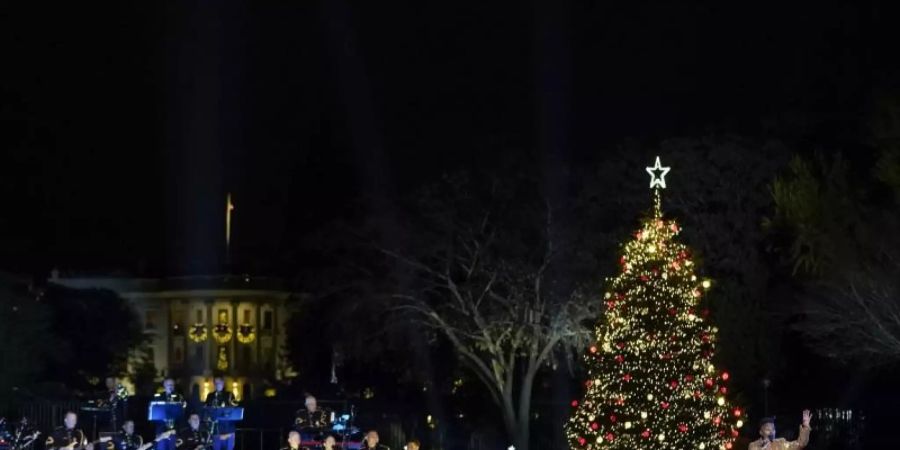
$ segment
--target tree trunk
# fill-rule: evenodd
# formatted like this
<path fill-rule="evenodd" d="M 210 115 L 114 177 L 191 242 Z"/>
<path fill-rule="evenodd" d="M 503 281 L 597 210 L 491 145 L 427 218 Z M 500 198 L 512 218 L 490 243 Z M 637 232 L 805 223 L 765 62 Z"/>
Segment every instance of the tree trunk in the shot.
<path fill-rule="evenodd" d="M 518 410 L 516 428 L 514 438 L 516 450 L 528 450 L 530 442 L 530 428 L 531 404 L 533 382 L 535 377 L 535 372 L 532 368 L 528 368 L 520 386 Z"/>

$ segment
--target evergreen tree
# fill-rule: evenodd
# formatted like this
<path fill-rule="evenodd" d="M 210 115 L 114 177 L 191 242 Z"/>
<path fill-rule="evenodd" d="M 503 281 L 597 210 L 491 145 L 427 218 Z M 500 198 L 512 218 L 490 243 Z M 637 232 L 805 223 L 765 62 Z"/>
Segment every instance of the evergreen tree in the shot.
<path fill-rule="evenodd" d="M 651 186 L 654 190 L 654 208 L 632 240 L 625 244 L 620 263 L 622 273 L 608 281 L 608 290 L 604 295 L 606 311 L 596 329 L 596 339 L 586 356 L 588 375 L 584 400 L 571 402 L 575 411 L 565 431 L 571 448 L 576 450 L 607 449 L 731 449 L 743 421 L 744 410 L 730 405 L 726 398 L 729 374 L 713 365 L 717 328 L 710 324 L 704 298 L 711 281 L 698 278 L 689 248 L 675 239 L 681 230 L 675 221 L 662 218 L 659 191 L 665 187 L 664 176 L 669 169 L 662 167 L 658 157 L 655 166 L 647 169 L 651 174 Z"/>

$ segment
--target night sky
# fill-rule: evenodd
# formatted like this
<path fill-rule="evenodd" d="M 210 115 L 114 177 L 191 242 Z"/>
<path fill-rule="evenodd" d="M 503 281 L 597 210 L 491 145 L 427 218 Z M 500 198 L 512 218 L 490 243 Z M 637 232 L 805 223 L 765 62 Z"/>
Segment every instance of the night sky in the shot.
<path fill-rule="evenodd" d="M 68 271 L 162 274 L 208 273 L 222 270 L 225 194 L 231 190 L 235 199 L 234 255 L 244 270 L 279 274 L 304 235 L 347 213 L 356 197 L 376 198 L 375 207 L 388 207 L 396 197 L 446 172 L 463 168 L 491 169 L 514 153 L 564 165 L 602 161 L 604 151 L 630 138 L 648 142 L 671 137 L 723 133 L 792 139 L 809 147 L 837 147 L 860 132 L 860 121 L 877 87 L 891 84 L 898 73 L 896 13 L 875 2 L 823 1 L 773 2 L 517 2 L 442 2 L 291 2 L 168 2 L 57 3 L 7 2 L 2 8 L 3 67 L 0 71 L 0 194 L 0 270 L 40 274 L 55 266 Z"/>

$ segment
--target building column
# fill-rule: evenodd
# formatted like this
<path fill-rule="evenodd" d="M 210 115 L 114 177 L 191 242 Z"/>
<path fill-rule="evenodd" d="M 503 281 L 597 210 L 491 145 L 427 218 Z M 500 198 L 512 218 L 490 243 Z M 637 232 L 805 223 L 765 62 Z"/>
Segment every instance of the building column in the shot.
<path fill-rule="evenodd" d="M 208 373 L 212 373 L 212 370 L 215 366 L 217 354 L 217 344 L 214 337 L 214 331 L 213 329 L 215 324 L 213 310 L 214 299 L 205 299 L 204 301 L 206 305 L 207 317 L 206 323 L 208 331 L 207 346 L 207 355 L 205 367 L 202 367 L 203 371 L 200 375 L 204 376 Z"/>
<path fill-rule="evenodd" d="M 262 360 L 261 355 L 261 348 L 262 328 L 261 330 L 262 320 L 261 318 L 262 314 L 262 308 L 259 300 L 252 302 L 255 307 L 255 326 L 256 338 L 254 344 L 255 345 L 254 362 L 253 360 L 254 367 L 258 367 Z"/>
<path fill-rule="evenodd" d="M 231 308 L 231 317 L 230 317 L 232 337 L 230 341 L 230 351 L 229 349 L 230 356 L 229 373 L 234 376 L 237 372 L 237 363 L 238 361 L 236 348 L 238 344 L 237 340 L 238 316 L 238 301 L 234 299 L 230 300 Z"/>

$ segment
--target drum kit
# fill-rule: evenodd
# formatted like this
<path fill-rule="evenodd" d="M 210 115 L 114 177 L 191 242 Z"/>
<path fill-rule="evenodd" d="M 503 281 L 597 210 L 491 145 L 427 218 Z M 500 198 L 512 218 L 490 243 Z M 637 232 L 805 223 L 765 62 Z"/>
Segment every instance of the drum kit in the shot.
<path fill-rule="evenodd" d="M 319 449 L 324 448 L 324 441 L 330 435 L 335 441 L 335 447 L 344 449 L 357 450 L 362 447 L 363 433 L 353 422 L 355 415 L 352 405 L 349 413 L 341 414 L 331 413 L 330 416 L 329 424 L 322 428 L 302 428 L 298 430 L 301 436 L 301 447 L 312 449 Z"/>

